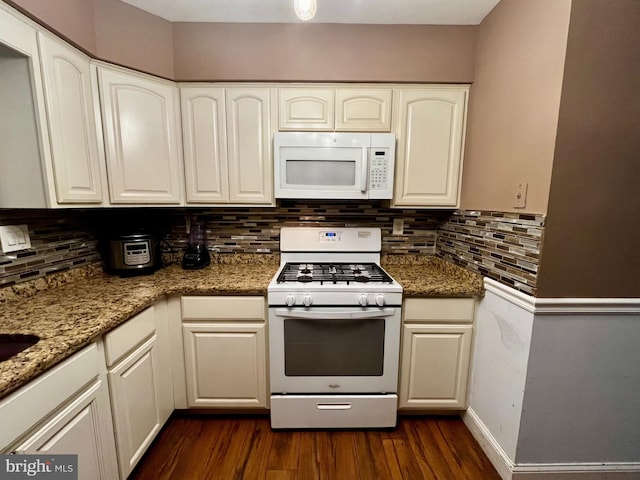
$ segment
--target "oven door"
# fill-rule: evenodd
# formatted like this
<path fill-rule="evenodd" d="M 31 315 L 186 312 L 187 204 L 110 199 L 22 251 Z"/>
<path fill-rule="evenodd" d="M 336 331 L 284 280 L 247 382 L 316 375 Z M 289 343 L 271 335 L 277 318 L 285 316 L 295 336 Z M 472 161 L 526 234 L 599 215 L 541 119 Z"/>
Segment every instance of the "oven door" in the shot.
<path fill-rule="evenodd" d="M 397 391 L 401 317 L 399 308 L 320 307 L 309 308 L 269 308 L 270 383 L 272 394 L 281 393 L 392 393 Z"/>

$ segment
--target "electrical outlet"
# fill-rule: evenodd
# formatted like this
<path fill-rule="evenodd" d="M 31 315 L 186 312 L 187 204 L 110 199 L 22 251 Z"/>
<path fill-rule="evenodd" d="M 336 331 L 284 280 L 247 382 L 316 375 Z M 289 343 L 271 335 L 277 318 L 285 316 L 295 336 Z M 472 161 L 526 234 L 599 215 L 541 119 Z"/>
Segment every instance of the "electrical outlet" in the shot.
<path fill-rule="evenodd" d="M 393 235 L 402 235 L 404 230 L 404 219 L 400 218 L 397 218 L 393 220 L 393 232 L 392 230 Z"/>
<path fill-rule="evenodd" d="M 514 208 L 526 208 L 526 199 L 527 195 L 528 183 L 521 182 L 517 185 L 514 200 L 514 205 L 513 203 Z"/>
<path fill-rule="evenodd" d="M 5 226 L 0 226 L 0 243 L 2 247 L 2 252 L 6 253 L 23 250 L 31 248 L 31 243 L 27 225 L 9 225 Z"/>

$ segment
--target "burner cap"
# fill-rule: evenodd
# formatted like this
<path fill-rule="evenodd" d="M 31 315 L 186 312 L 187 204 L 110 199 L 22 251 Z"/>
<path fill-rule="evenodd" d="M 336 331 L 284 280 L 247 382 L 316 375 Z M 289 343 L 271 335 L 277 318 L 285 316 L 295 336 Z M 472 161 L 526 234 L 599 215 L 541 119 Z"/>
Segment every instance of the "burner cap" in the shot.
<path fill-rule="evenodd" d="M 302 276 L 298 276 L 296 280 L 299 282 L 303 282 L 305 283 L 310 282 L 313 280 L 312 276 L 306 275 L 300 275 Z"/>
<path fill-rule="evenodd" d="M 299 270 L 300 272 L 304 274 L 307 274 L 311 273 L 311 270 L 307 268 L 303 268 Z"/>
<path fill-rule="evenodd" d="M 370 279 L 368 276 L 362 275 L 355 275 L 354 277 L 354 281 L 359 282 L 365 283 L 370 281 Z"/>

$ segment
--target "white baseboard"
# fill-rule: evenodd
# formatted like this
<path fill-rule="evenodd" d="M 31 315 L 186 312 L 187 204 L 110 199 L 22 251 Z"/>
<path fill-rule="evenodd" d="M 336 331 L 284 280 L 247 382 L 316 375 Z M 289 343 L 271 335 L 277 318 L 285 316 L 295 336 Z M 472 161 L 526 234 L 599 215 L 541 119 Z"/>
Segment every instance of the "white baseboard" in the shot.
<path fill-rule="evenodd" d="M 505 452 L 491 433 L 472 408 L 470 406 L 462 415 L 463 421 L 469 430 L 491 462 L 503 480 L 512 480 L 514 465 L 512 461 Z"/>
<path fill-rule="evenodd" d="M 638 480 L 640 476 L 640 462 L 628 463 L 571 464 L 514 464 L 472 408 L 469 408 L 462 416 L 463 421 L 493 465 L 503 480 Z"/>

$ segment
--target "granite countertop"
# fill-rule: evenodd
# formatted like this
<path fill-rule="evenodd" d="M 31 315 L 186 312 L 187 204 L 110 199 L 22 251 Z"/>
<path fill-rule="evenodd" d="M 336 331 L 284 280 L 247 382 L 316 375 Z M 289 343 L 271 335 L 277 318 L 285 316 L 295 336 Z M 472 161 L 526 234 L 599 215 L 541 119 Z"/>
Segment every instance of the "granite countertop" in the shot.
<path fill-rule="evenodd" d="M 166 295 L 266 295 L 268 285 L 278 268 L 279 257 L 275 255 L 225 255 L 215 259 L 210 266 L 201 270 L 187 271 L 174 264 L 149 275 L 125 278 L 99 273 L 88 275 L 66 284 L 34 288 L 27 298 L 20 298 L 0 304 L 0 333 L 36 334 L 41 340 L 19 354 L 0 363 L 0 399 L 57 363 L 63 360 Z M 405 296 L 477 296 L 483 294 L 482 277 L 435 257 L 416 257 L 384 256 L 381 262 L 384 268 L 403 285 Z"/>
<path fill-rule="evenodd" d="M 384 255 L 381 260 L 382 267 L 403 286 L 403 294 L 405 298 L 414 297 L 467 297 L 480 296 L 484 295 L 483 277 L 473 272 L 434 256 L 392 255 Z"/>

